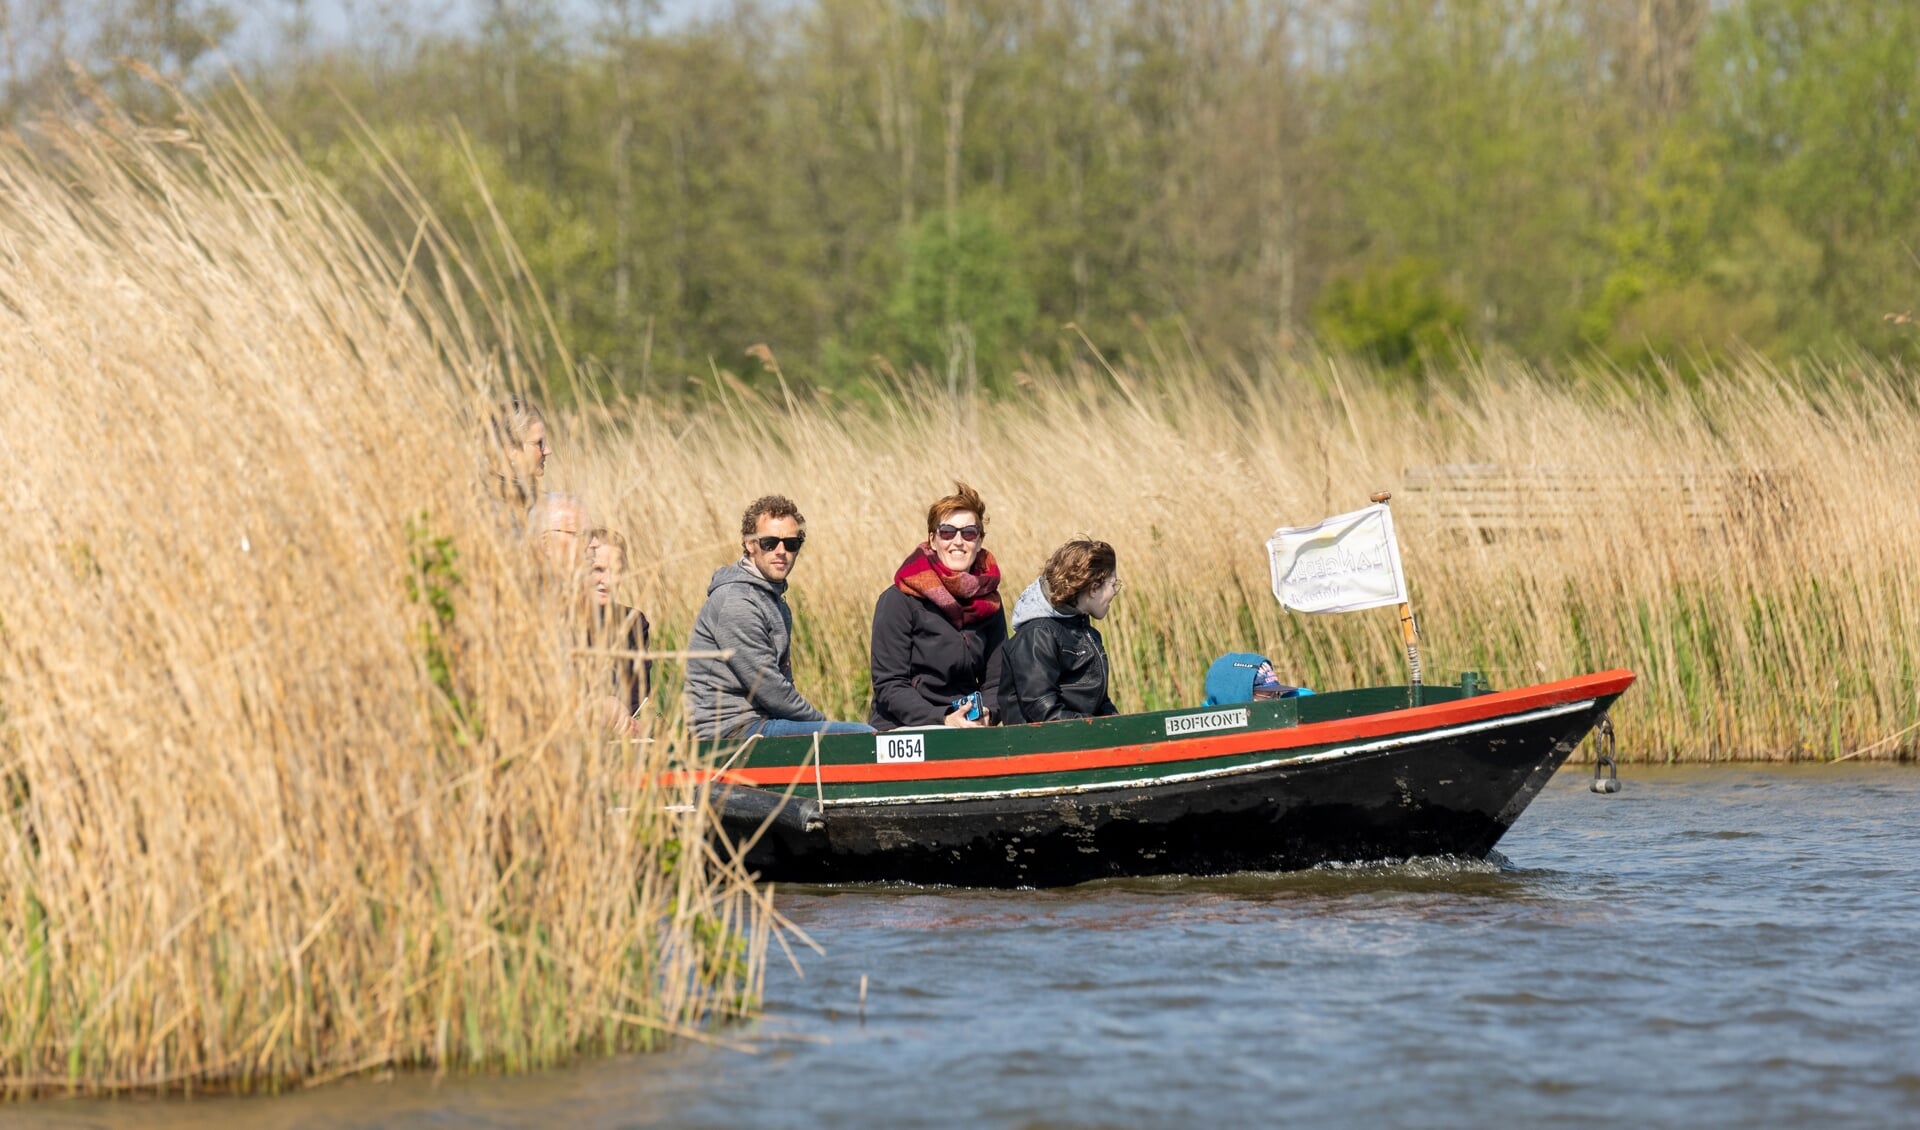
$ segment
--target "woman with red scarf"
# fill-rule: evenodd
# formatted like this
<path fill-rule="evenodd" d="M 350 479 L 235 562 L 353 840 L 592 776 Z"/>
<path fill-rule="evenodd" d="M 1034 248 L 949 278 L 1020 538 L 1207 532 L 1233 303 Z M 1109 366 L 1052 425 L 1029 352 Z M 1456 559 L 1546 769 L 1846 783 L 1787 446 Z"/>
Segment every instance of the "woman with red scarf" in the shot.
<path fill-rule="evenodd" d="M 984 725 L 995 719 L 1000 672 L 999 653 L 1008 636 L 999 588 L 1001 572 L 984 545 L 985 505 L 978 493 L 963 483 L 955 483 L 955 492 L 934 502 L 928 512 L 928 540 L 912 550 L 876 603 L 870 656 L 874 697 L 869 721 L 878 731 L 906 727 Z M 965 700 L 978 693 L 979 711 Z"/>

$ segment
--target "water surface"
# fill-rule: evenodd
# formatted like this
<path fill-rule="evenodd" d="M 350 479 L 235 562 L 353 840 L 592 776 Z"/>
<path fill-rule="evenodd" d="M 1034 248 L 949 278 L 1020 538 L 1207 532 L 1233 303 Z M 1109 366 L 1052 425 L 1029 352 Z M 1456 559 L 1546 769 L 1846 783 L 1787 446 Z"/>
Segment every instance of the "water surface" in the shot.
<path fill-rule="evenodd" d="M 1920 769 L 1827 765 L 1787 769 L 1627 770 L 1624 794 L 1594 797 L 1579 774 L 1560 774 L 1502 844 L 1501 864 L 1421 863 L 1223 879 L 1111 882 L 1046 893 L 879 888 L 783 893 L 783 907 L 827 952 L 804 956 L 804 978 L 776 964 L 758 1054 L 698 1046 L 518 1079 L 400 1078 L 272 1099 L 46 1104 L 0 1112 L 0 1123 L 80 1127 L 624 1127 L 1374 1125 L 1387 1126 L 1918 1125 L 1920 1113 Z"/>

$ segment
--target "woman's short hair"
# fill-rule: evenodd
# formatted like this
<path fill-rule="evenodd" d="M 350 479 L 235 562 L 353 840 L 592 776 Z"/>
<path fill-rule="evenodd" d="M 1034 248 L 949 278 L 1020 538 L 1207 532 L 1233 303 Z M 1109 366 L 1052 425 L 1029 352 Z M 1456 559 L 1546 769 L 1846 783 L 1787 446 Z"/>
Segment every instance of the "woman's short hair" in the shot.
<path fill-rule="evenodd" d="M 1076 539 L 1061 546 L 1052 553 L 1042 570 L 1041 579 L 1048 598 L 1055 606 L 1068 607 L 1116 572 L 1117 560 L 1114 549 L 1107 542 L 1089 539 Z"/>
<path fill-rule="evenodd" d="M 757 499 L 749 505 L 742 516 L 741 537 L 752 537 L 757 531 L 758 522 L 762 517 L 775 518 L 791 518 L 804 530 L 806 522 L 795 503 L 786 497 L 778 495 L 767 495 Z"/>
<path fill-rule="evenodd" d="M 982 532 L 987 528 L 986 504 L 978 492 L 964 482 L 956 481 L 953 492 L 936 500 L 930 505 L 927 515 L 927 531 L 930 537 L 940 524 L 953 514 L 964 511 L 973 513 Z"/>

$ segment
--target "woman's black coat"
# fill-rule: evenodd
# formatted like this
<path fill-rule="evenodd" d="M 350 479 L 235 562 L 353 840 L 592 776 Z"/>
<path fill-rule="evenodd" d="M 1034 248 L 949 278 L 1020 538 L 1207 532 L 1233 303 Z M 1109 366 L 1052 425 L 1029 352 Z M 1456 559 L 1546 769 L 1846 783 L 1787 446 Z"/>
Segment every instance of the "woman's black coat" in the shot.
<path fill-rule="evenodd" d="M 873 694 L 870 722 L 877 730 L 942 724 L 954 700 L 979 690 L 988 712 L 998 714 L 999 655 L 1007 636 L 1004 609 L 978 624 L 959 629 L 929 601 L 889 587 L 878 599 L 872 624 L 871 663 Z"/>
<path fill-rule="evenodd" d="M 1102 638 L 1085 614 L 1066 617 L 1045 616 L 1024 621 L 1002 651 L 1003 673 L 999 698 L 1003 723 L 1010 724 L 1118 714 L 1117 708 L 1108 695 L 1108 663 Z"/>

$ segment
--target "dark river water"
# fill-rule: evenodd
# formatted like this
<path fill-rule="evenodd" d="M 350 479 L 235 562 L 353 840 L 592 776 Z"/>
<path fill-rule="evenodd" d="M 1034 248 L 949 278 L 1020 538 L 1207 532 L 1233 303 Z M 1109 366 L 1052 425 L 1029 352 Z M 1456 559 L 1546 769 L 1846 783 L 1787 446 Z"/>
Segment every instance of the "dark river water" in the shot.
<path fill-rule="evenodd" d="M 398 1078 L 273 1099 L 46 1104 L 0 1111 L 0 1123 L 82 1127 L 1030 1127 L 1230 1125 L 1493 1126 L 1920 1126 L 1920 769 L 1845 765 L 1783 769 L 1628 770 L 1622 795 L 1595 797 L 1573 772 L 1556 778 L 1503 843 L 1499 865 L 1439 862 L 1220 879 L 1111 882 L 1051 893 L 870 889 L 786 893 L 784 908 L 827 952 L 769 974 L 767 1020 L 735 1034 L 759 1040 L 757 1053 L 698 1046 L 519 1079 Z"/>

